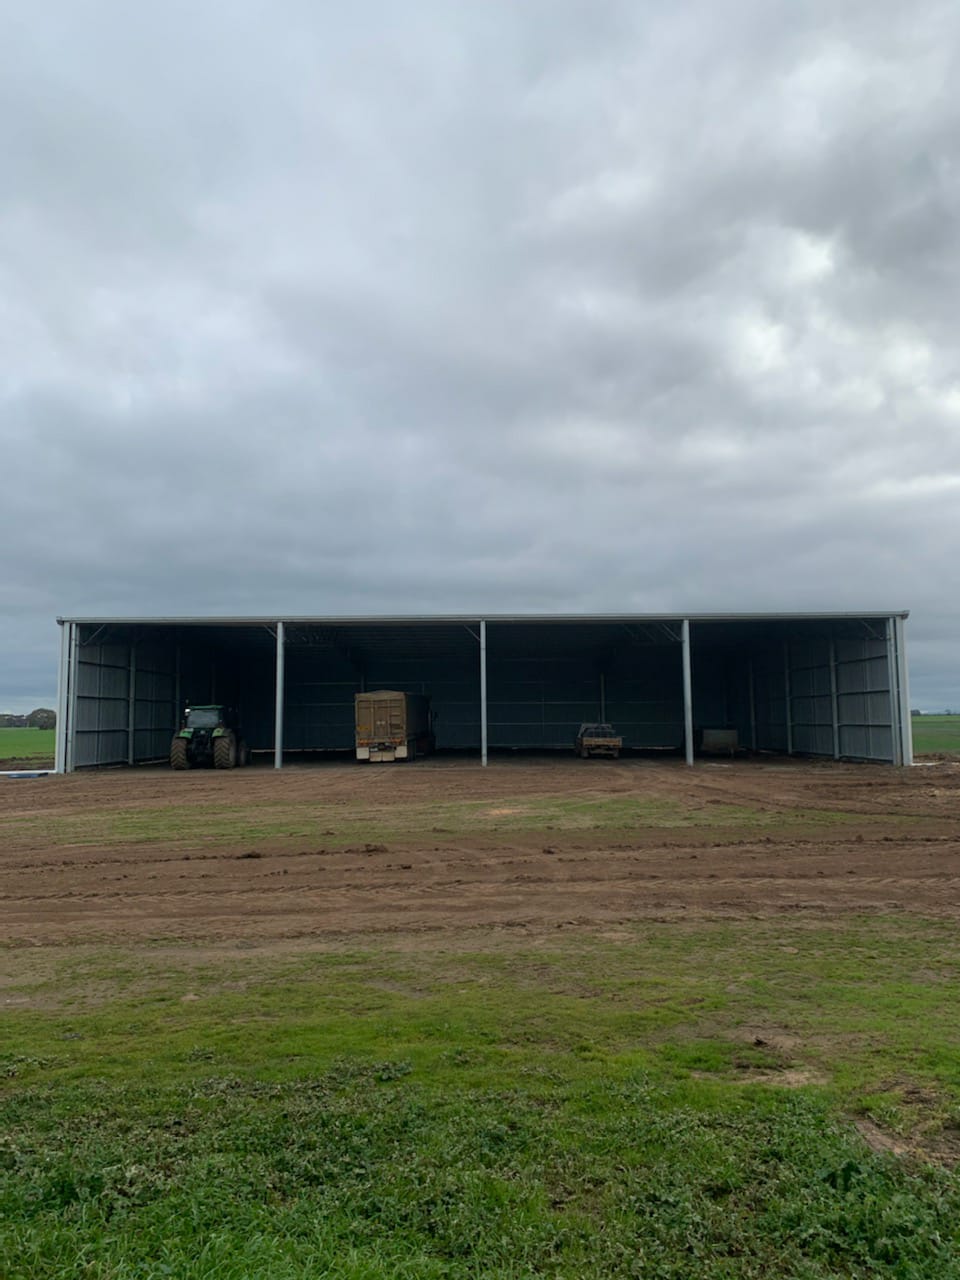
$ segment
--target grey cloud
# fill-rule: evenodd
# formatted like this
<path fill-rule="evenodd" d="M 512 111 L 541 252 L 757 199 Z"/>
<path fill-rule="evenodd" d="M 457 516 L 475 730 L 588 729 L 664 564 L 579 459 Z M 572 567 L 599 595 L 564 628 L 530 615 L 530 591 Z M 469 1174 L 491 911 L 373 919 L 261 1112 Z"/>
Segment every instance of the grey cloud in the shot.
<path fill-rule="evenodd" d="M 960 375 L 955 348 L 959 151 L 955 77 L 960 19 L 953 5 L 735 3 L 559 3 L 391 6 L 382 3 L 135 7 L 109 0 L 58 1 L 12 17 L 0 55 L 0 466 L 3 472 L 0 704 L 52 696 L 56 614 L 520 609 L 911 608 L 915 701 L 960 703 L 952 656 L 960 467 Z"/>

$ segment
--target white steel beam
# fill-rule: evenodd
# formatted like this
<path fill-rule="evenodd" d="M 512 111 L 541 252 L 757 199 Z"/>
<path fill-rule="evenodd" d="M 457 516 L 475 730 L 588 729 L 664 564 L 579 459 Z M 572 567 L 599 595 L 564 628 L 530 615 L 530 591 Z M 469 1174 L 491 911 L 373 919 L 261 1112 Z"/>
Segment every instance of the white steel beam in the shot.
<path fill-rule="evenodd" d="M 899 675 L 899 689 L 901 716 L 901 744 L 902 764 L 908 766 L 913 764 L 912 712 L 910 702 L 909 675 L 906 657 L 905 630 L 904 618 L 900 615 L 894 619 Z"/>
<path fill-rule="evenodd" d="M 487 706 L 487 676 L 486 653 L 486 620 L 480 620 L 479 627 L 480 718 L 481 738 L 481 767 L 486 767 L 488 763 L 488 729 Z"/>
<path fill-rule="evenodd" d="M 78 623 L 70 623 L 70 633 L 68 667 L 68 680 L 64 771 L 71 774 L 75 768 L 75 754 L 76 722 L 78 706 L 78 695 L 77 691 L 79 658 L 78 653 Z"/>
<path fill-rule="evenodd" d="M 888 671 L 889 701 L 892 761 L 895 766 L 903 765 L 902 738 L 902 720 L 899 681 L 900 672 L 896 652 L 896 633 L 895 620 L 892 616 L 887 618 L 885 636 Z"/>
<path fill-rule="evenodd" d="M 69 660 L 69 641 L 72 624 L 60 621 L 59 625 L 60 629 L 60 646 L 58 670 L 58 683 L 56 717 L 55 756 L 55 772 L 59 774 L 65 772 L 67 708 Z"/>
<path fill-rule="evenodd" d="M 283 737 L 284 731 L 284 679 L 285 641 L 283 621 L 279 621 L 277 625 L 276 640 L 276 679 L 275 702 L 275 741 L 274 766 L 277 770 L 282 768 Z"/>
<path fill-rule="evenodd" d="M 684 717 L 684 733 L 685 755 L 687 765 L 692 766 L 694 762 L 692 672 L 690 629 L 690 619 L 683 619 L 681 626 Z"/>

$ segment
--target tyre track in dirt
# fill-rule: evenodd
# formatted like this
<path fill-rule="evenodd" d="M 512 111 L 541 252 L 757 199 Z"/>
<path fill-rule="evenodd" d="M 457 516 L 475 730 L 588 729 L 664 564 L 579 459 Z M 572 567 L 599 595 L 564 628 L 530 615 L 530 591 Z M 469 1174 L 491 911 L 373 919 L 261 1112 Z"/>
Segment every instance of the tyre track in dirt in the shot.
<path fill-rule="evenodd" d="M 801 914 L 819 919 L 848 913 L 902 911 L 933 917 L 960 917 L 960 772 L 952 763 L 928 770 L 897 771 L 869 766 L 741 763 L 691 770 L 663 762 L 516 761 L 483 771 L 464 761 L 433 760 L 413 768 L 366 769 L 343 765 L 175 778 L 157 769 L 77 775 L 0 788 L 0 926 L 8 944 L 170 938 L 204 940 L 340 937 L 373 932 L 457 932 L 473 928 L 551 929 L 573 923 L 606 925 L 634 920 L 745 919 Z M 511 819 L 512 806 L 561 798 L 587 801 L 635 797 L 682 808 L 684 826 L 634 824 L 630 830 L 495 829 Z M 287 810 L 307 828 L 348 815 L 361 821 L 369 840 L 324 844 L 322 832 L 216 843 L 218 814 L 261 813 L 264 807 Z M 104 815 L 135 815 L 142 809 L 175 815 L 185 835 L 142 843 L 111 837 L 110 844 L 63 844 L 43 830 Z M 391 821 L 432 805 L 489 802 L 490 831 L 482 828 L 487 810 L 470 817 L 478 831 L 406 830 L 384 834 Z M 751 809 L 772 825 L 716 824 L 717 804 Z M 825 809 L 844 815 L 843 823 L 816 827 Z"/>

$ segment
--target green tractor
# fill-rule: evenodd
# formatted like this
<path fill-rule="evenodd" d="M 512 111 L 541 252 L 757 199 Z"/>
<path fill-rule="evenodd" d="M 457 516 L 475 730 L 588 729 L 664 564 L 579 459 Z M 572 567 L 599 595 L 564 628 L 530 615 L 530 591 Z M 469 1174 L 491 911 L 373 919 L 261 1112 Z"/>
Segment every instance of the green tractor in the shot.
<path fill-rule="evenodd" d="M 249 749 L 241 734 L 237 713 L 231 708 L 220 705 L 195 706 L 187 707 L 181 728 L 172 739 L 170 751 L 170 764 L 173 769 L 182 770 L 194 767 L 211 767 L 225 769 L 248 765 L 250 757 Z"/>

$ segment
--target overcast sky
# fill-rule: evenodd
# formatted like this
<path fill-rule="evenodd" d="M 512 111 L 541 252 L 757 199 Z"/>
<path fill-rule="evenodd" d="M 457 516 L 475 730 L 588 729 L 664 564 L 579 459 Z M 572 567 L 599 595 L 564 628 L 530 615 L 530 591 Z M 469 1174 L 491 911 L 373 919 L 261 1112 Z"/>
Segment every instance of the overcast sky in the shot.
<path fill-rule="evenodd" d="M 53 703 L 58 615 L 140 614 L 907 609 L 914 706 L 960 705 L 957 658 L 960 471 L 960 6 L 928 0 L 678 0 L 352 1 L 0 0 L 0 711 Z"/>

